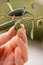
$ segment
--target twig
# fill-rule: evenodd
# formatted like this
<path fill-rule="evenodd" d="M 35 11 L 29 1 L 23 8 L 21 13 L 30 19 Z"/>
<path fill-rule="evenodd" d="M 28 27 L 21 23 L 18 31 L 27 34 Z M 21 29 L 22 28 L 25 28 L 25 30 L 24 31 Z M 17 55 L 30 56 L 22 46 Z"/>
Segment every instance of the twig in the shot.
<path fill-rule="evenodd" d="M 38 20 L 43 19 L 43 17 L 34 18 L 32 17 L 23 17 L 25 18 L 17 19 L 16 19 L 12 21 L 12 20 L 3 24 L 0 25 L 0 30 L 4 29 L 10 26 L 14 25 L 14 24 L 17 20 L 19 22 L 23 20 Z M 15 20 L 16 20 L 16 21 L 15 22 Z"/>
<path fill-rule="evenodd" d="M 25 17 L 20 20 L 38 20 L 43 19 L 43 17 L 34 18 L 32 17 Z"/>

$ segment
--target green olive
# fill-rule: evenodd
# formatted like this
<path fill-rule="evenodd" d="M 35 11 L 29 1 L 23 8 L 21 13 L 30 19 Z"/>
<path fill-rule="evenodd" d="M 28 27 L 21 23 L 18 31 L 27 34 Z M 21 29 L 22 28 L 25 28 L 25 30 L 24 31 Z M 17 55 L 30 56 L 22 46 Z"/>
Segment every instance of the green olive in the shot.
<path fill-rule="evenodd" d="M 16 22 L 14 25 L 15 29 L 18 30 L 21 26 L 20 22 Z"/>

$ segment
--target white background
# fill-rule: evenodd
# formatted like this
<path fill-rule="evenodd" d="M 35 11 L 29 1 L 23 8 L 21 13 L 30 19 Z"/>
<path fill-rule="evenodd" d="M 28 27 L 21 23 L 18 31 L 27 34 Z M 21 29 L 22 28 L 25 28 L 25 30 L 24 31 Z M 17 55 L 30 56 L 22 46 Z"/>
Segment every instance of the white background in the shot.
<path fill-rule="evenodd" d="M 28 54 L 28 63 L 27 61 L 25 65 L 43 65 L 43 45 L 41 43 L 37 42 L 29 41 L 29 45 Z M 42 41 L 42 43 L 43 43 L 43 42 Z"/>

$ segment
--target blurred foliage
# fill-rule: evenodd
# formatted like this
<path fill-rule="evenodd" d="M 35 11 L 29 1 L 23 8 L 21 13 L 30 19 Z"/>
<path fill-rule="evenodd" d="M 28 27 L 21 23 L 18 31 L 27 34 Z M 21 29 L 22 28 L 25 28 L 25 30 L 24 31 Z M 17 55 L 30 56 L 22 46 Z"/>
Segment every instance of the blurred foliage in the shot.
<path fill-rule="evenodd" d="M 33 17 L 43 16 L 43 6 L 38 3 L 37 1 L 33 0 L 10 0 L 11 6 L 12 4 L 13 9 L 19 8 L 23 8 L 25 6 L 27 10 L 31 12 L 33 15 Z M 6 3 L 6 0 L 1 2 L 0 3 L 0 24 L 2 24 L 3 23 L 11 20 L 11 17 L 7 16 L 6 16 L 3 18 L 1 18 L 1 15 L 6 14 L 7 15 L 10 11 L 10 10 Z M 37 21 L 35 19 L 34 24 L 35 24 L 34 31 L 34 39 L 36 39 L 37 41 L 37 39 L 41 40 L 43 37 L 43 25 L 39 28 L 38 28 L 36 23 Z M 24 24 L 27 31 L 27 36 L 30 37 L 30 33 L 32 28 L 32 24 L 30 20 L 26 20 L 28 21 L 22 21 L 20 22 Z M 34 11 L 31 7 L 31 3 L 34 3 L 35 1 L 35 9 Z M 26 16 L 22 16 L 25 17 L 27 16 L 30 17 L 28 16 L 32 17 L 28 14 L 24 15 Z M 36 15 L 34 14 L 36 13 Z M 37 11 L 38 12 L 36 12 L 36 11 Z M 4 29 L 4 31 L 5 31 L 5 30 Z"/>

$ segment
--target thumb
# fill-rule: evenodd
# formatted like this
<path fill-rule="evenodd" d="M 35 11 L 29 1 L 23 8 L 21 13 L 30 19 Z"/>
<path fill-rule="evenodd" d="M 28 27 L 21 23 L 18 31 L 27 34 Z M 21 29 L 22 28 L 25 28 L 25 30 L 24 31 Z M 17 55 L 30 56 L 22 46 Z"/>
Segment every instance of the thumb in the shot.
<path fill-rule="evenodd" d="M 9 31 L 2 34 L 0 34 L 0 46 L 10 40 L 15 34 L 15 30 L 14 26 L 12 27 L 8 30 Z"/>
<path fill-rule="evenodd" d="M 8 33 L 12 38 L 14 36 L 16 31 L 14 27 L 14 26 L 10 28 L 8 32 Z"/>

